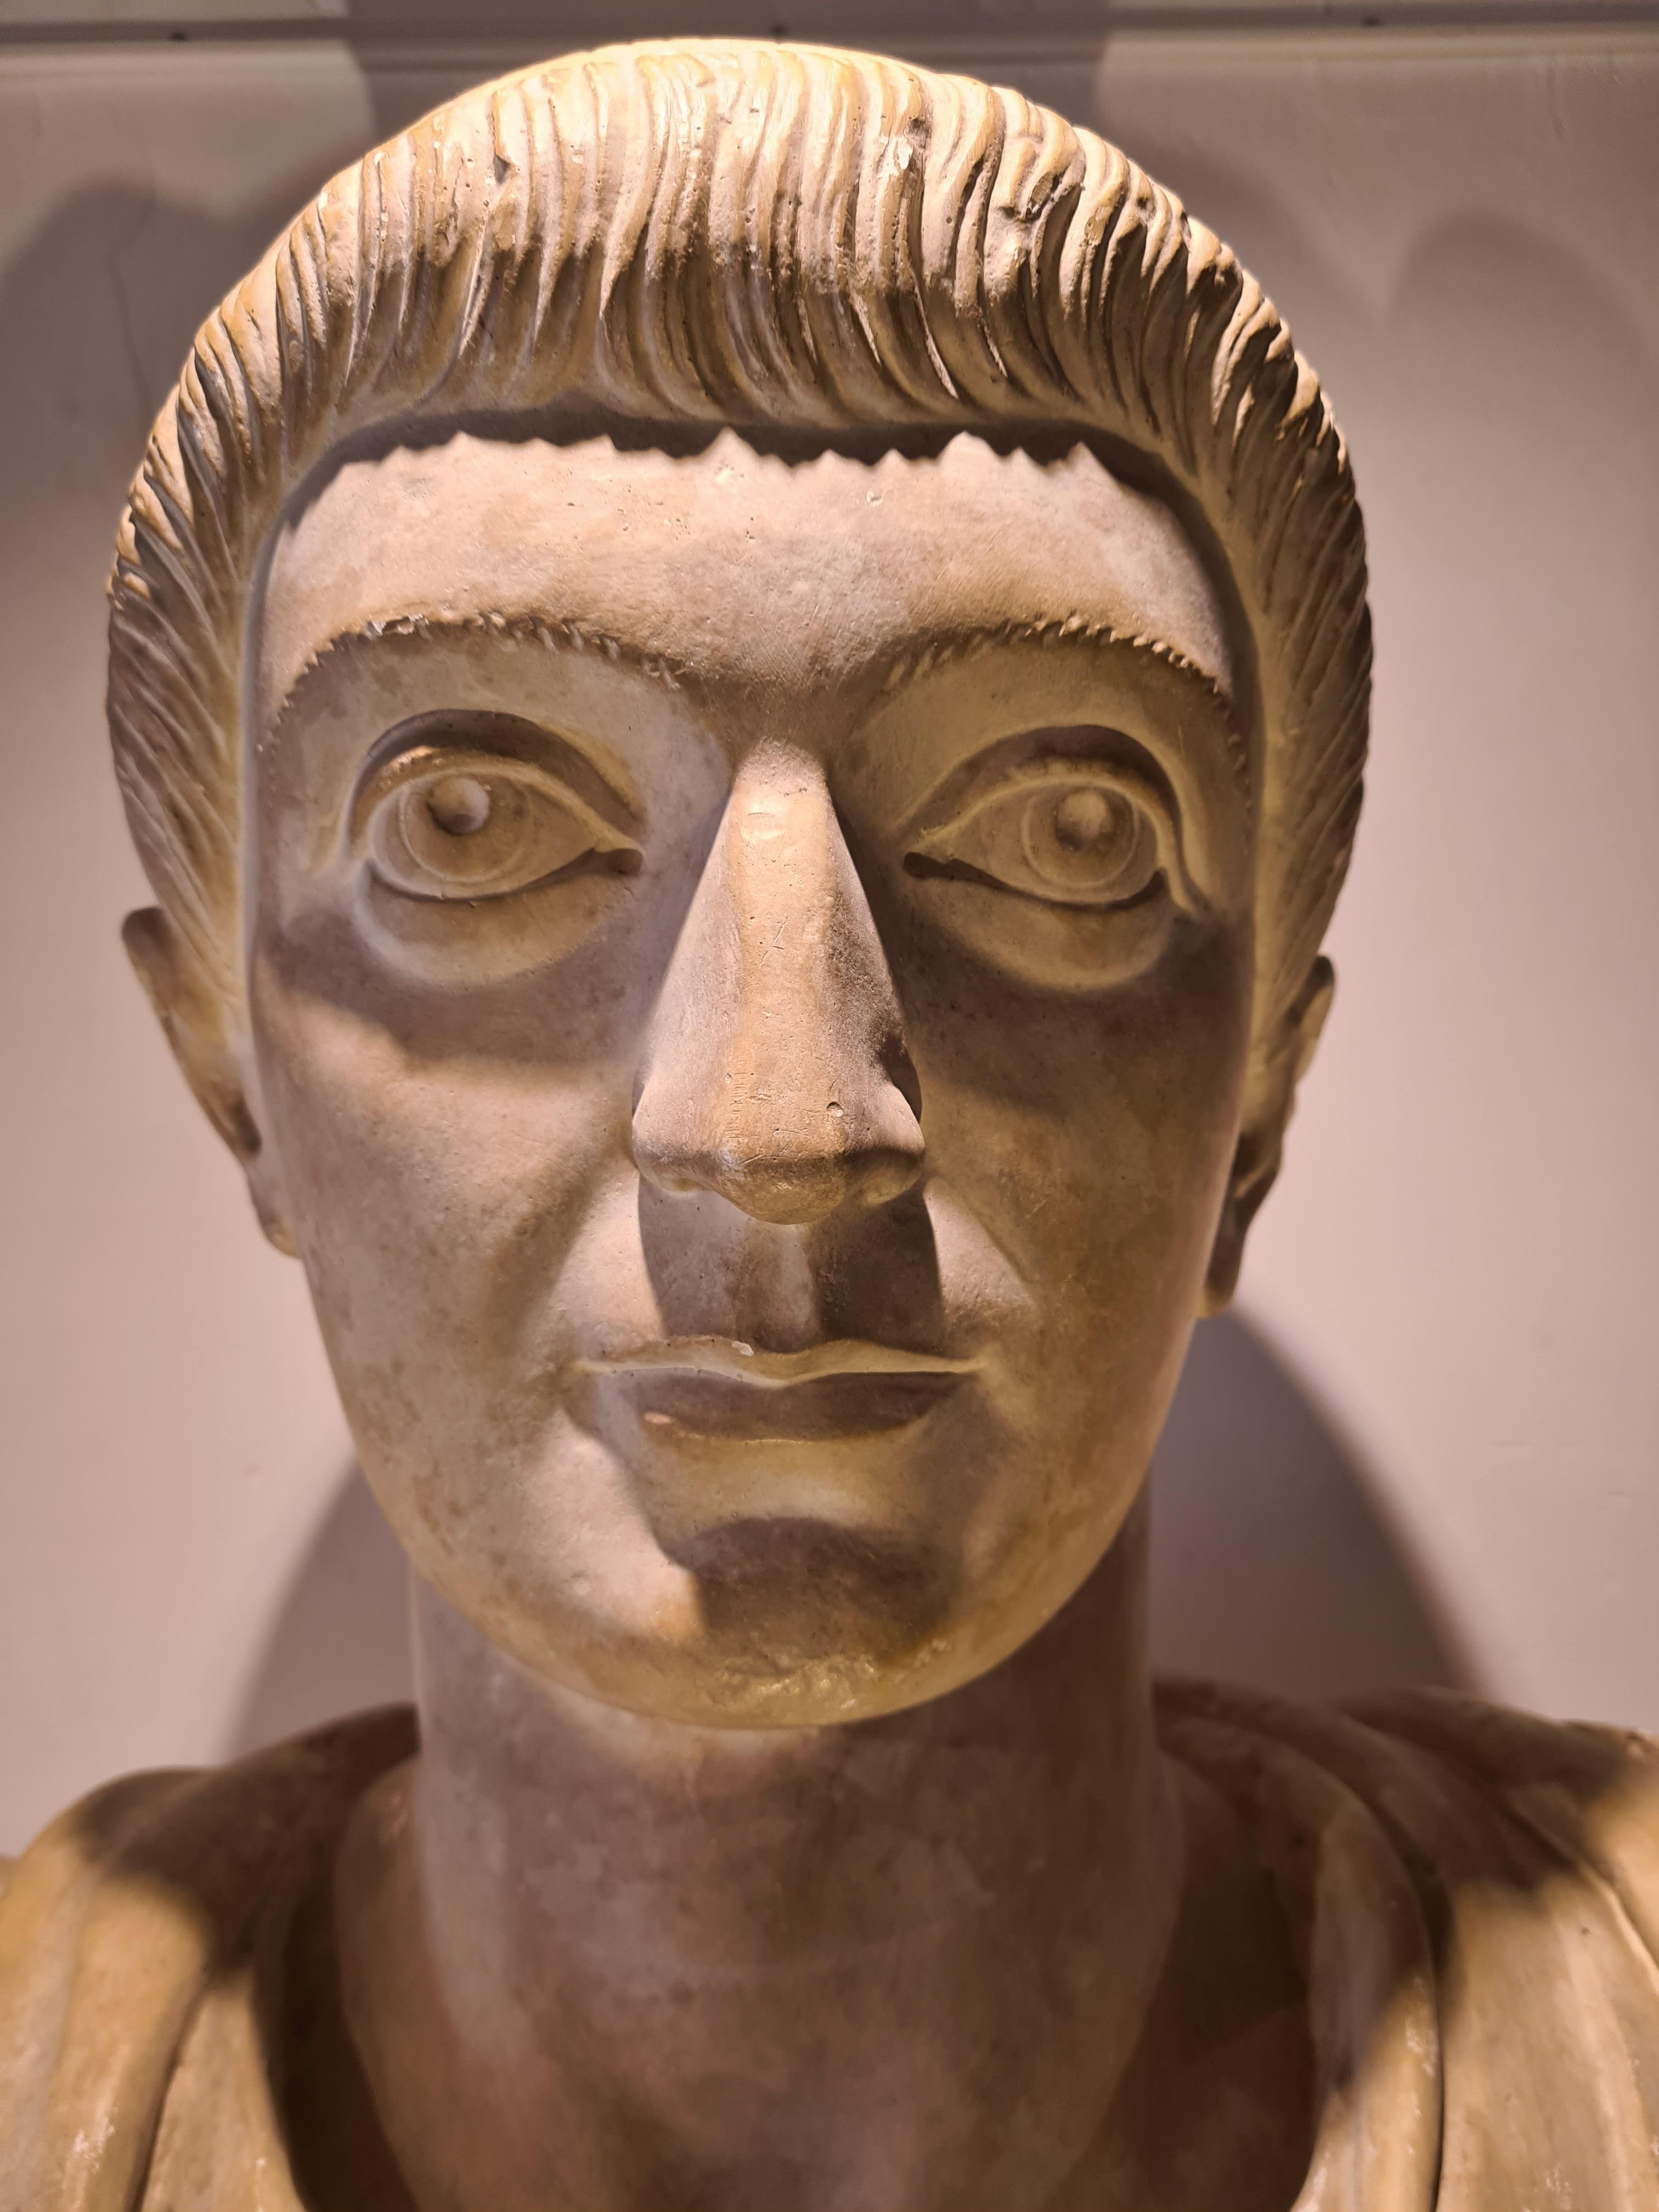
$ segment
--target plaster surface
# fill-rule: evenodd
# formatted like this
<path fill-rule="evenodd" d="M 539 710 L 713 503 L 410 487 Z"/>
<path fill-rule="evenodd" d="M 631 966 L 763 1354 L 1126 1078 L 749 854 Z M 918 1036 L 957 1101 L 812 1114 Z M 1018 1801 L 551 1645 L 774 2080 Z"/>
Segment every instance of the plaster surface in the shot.
<path fill-rule="evenodd" d="M 1641 642 L 1654 577 L 1652 45 L 1628 33 L 1576 40 L 1117 41 L 1104 56 L 999 59 L 994 70 L 1131 144 L 1259 269 L 1336 390 L 1366 493 L 1380 650 L 1367 829 L 1332 941 L 1345 988 L 1298 1112 L 1291 1174 L 1255 1231 L 1243 1306 L 1339 1445 L 1324 1494 L 1358 1498 L 1309 1569 L 1331 1587 L 1404 1583 L 1444 1633 L 1412 1644 L 1411 1670 L 1463 1668 L 1493 1695 L 1654 1724 L 1659 1684 L 1644 1562 L 1653 1555 L 1652 1173 L 1644 1127 L 1654 1080 L 1651 682 Z M 8 1086 L 8 1592 L 0 1610 L 8 1846 L 92 1780 L 127 1764 L 215 1756 L 246 1726 L 349 1453 L 296 1276 L 251 1243 L 238 1179 L 190 1114 L 113 941 L 113 923 L 142 894 L 106 778 L 100 696 L 107 520 L 198 313 L 338 160 L 500 58 L 360 58 L 344 48 L 7 56 L 5 327 L 39 334 L 5 350 L 12 519 L 3 537 L 7 773 L 17 818 L 7 1030 L 38 1041 L 30 1084 Z M 1236 1629 L 1166 1586 L 1158 1626 L 1167 1654 L 1315 1693 L 1364 1680 L 1363 1652 L 1270 1650 L 1241 1606 Z M 394 1687 L 401 1662 L 337 1604 L 338 1667 L 309 1653 L 310 1705 L 282 1708 L 284 1726 Z M 1202 1344 L 1194 1357 L 1212 1435 L 1250 1401 Z M 1264 1450 L 1259 1532 L 1286 1498 Z M 1282 1435 L 1305 1469 L 1307 1422 L 1285 1417 Z M 1379 1628 L 1377 1673 L 1410 1671 Z"/>

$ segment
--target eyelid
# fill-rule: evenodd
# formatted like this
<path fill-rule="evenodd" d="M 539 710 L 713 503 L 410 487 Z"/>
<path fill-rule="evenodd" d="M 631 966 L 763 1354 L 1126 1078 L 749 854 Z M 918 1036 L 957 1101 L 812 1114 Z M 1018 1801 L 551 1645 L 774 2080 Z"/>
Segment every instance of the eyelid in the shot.
<path fill-rule="evenodd" d="M 1120 757 L 1103 758 L 1099 752 L 1048 750 L 1030 755 L 997 773 L 981 761 L 951 776 L 917 809 L 905 834 L 907 854 L 935 860 L 946 857 L 944 848 L 975 817 L 1001 799 L 1052 784 L 1085 784 L 1094 781 L 1127 793 L 1147 816 L 1157 836 L 1160 867 L 1178 904 L 1196 911 L 1206 903 L 1194 884 L 1182 852 L 1178 810 L 1157 770 Z M 918 819 L 943 813 L 928 829 L 917 830 Z M 939 807 L 942 791 L 952 793 L 948 812 Z"/>
<path fill-rule="evenodd" d="M 441 775 L 509 779 L 532 787 L 553 803 L 566 809 L 595 831 L 595 849 L 605 851 L 637 849 L 635 840 L 618 829 L 565 781 L 534 760 L 477 744 L 433 743 L 416 740 L 387 758 L 370 763 L 354 794 L 348 811 L 347 836 L 353 847 L 362 843 L 377 810 L 406 785 Z"/>
<path fill-rule="evenodd" d="M 573 795 L 627 841 L 641 823 L 641 811 L 631 777 L 605 746 L 582 742 L 519 713 L 451 702 L 403 718 L 380 733 L 362 763 L 346 811 L 344 831 L 353 842 L 361 838 L 368 811 L 408 775 L 431 770 L 436 757 L 456 773 L 521 774 L 548 796 L 566 803 Z"/>

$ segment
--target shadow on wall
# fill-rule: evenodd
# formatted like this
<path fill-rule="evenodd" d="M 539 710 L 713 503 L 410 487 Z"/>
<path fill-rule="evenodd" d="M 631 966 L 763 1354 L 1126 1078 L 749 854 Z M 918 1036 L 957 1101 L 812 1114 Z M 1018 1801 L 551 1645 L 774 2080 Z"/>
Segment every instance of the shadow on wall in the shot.
<path fill-rule="evenodd" d="M 1231 1314 L 1200 1324 L 1153 1464 L 1151 1635 L 1156 1664 L 1165 1671 L 1209 1675 L 1301 1698 L 1331 1699 L 1390 1686 L 1477 1687 L 1422 1574 L 1379 1507 L 1368 1478 L 1288 1370 L 1245 1321 Z"/>
<path fill-rule="evenodd" d="M 1373 1504 L 1364 1476 L 1247 1325 L 1229 1316 L 1199 1330 L 1156 1466 L 1153 1645 L 1161 1664 L 1318 1698 L 1389 1683 L 1458 1682 L 1464 1675 L 1421 1583 Z M 59 212 L 6 272 L 3 323 L 39 331 L 42 343 L 0 364 L 1 420 L 31 428 L 7 453 L 18 465 L 14 506 L 63 507 L 67 470 L 76 514 L 91 518 L 87 544 L 58 540 L 94 592 L 107 558 L 109 526 L 152 411 L 175 372 L 197 315 L 253 258 L 300 193 L 297 185 L 224 222 L 125 189 L 97 189 Z M 336 1712 L 408 1694 L 404 1573 L 402 1560 L 356 1471 L 349 1474 L 300 1567 L 253 1671 L 228 1748 L 268 1741 Z"/>
<path fill-rule="evenodd" d="M 1451 1643 L 1355 1467 L 1286 1372 L 1246 1323 L 1231 1316 L 1200 1326 L 1155 1463 L 1152 1637 L 1158 1665 L 1316 1699 L 1399 1684 L 1468 1686 Z M 352 1468 L 300 1565 L 264 1647 L 225 1750 L 233 1756 L 343 1711 L 410 1695 L 405 1564 L 360 1474 Z"/>
<path fill-rule="evenodd" d="M 235 1756 L 344 1712 L 409 1698 L 412 1693 L 409 1632 L 408 1566 L 359 1469 L 350 1466 L 298 1566 L 286 1596 L 277 1608 L 263 1650 L 250 1662 L 247 1692 L 222 1747 L 223 1756 Z"/>

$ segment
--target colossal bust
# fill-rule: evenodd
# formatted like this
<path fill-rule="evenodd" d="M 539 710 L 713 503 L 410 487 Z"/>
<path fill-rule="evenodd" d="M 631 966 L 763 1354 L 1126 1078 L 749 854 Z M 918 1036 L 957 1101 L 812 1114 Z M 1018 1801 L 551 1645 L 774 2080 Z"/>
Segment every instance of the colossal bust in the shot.
<path fill-rule="evenodd" d="M 1345 451 L 1314 376 L 1232 255 L 1121 154 L 1015 95 L 862 57 L 734 44 L 620 49 L 552 63 L 459 100 L 334 181 L 204 328 L 133 485 L 112 581 L 110 719 L 128 816 L 157 898 L 126 941 L 193 1091 L 242 1163 L 266 1234 L 302 1261 L 366 1473 L 415 1567 L 418 1709 L 360 1717 L 216 1773 L 134 1777 L 72 1808 L 16 1862 L 0 1901 L 0 2212 L 1626 2212 L 1659 2206 L 1659 1788 L 1646 1742 L 1420 1696 L 1306 1711 L 1146 1674 L 1143 1478 L 1196 1314 L 1226 1302 L 1333 988 L 1321 948 L 1358 816 L 1370 663 L 1362 530 Z"/>

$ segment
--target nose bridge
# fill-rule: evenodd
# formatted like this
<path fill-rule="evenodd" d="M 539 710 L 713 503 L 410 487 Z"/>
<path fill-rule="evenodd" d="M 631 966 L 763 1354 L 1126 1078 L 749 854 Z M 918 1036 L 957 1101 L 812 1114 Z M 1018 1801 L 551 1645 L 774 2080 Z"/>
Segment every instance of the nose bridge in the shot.
<path fill-rule="evenodd" d="M 653 1026 L 647 1070 L 634 1118 L 634 1152 L 641 1171 L 668 1189 L 714 1188 L 759 1219 L 810 1223 L 849 1200 L 877 1204 L 907 1188 L 920 1167 L 922 1139 L 914 1111 L 886 1073 L 902 1046 L 899 1006 L 873 921 L 819 767 L 803 755 L 770 745 L 744 761 L 670 965 Z"/>

